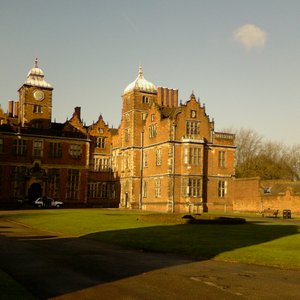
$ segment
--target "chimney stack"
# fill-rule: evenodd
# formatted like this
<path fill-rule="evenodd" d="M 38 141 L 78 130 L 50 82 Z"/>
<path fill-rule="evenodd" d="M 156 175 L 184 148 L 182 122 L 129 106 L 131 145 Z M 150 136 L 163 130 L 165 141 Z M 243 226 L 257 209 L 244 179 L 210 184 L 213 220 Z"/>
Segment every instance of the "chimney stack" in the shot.
<path fill-rule="evenodd" d="M 74 115 L 78 115 L 76 116 L 80 119 L 78 120 L 81 120 L 81 107 L 77 107 L 79 106 L 75 107 L 74 111 Z"/>
<path fill-rule="evenodd" d="M 14 105 L 14 101 L 13 100 L 9 100 L 8 103 L 8 115 L 9 117 L 13 117 Z"/>
<path fill-rule="evenodd" d="M 19 113 L 19 101 L 15 101 L 14 104 L 14 117 L 18 117 Z"/>

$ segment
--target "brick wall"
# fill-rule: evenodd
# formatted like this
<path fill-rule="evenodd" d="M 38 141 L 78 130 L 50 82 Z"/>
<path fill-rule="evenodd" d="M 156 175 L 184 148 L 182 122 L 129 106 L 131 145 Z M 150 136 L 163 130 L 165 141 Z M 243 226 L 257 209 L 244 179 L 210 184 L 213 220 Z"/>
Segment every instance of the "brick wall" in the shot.
<path fill-rule="evenodd" d="M 286 209 L 290 209 L 294 214 L 300 214 L 300 195 L 293 194 L 293 193 L 289 187 L 284 194 L 276 196 L 266 195 L 262 196 L 261 199 L 262 203 L 262 207 L 265 209 L 271 208 L 272 209 L 277 209 L 281 212 Z"/>
<path fill-rule="evenodd" d="M 247 179 L 236 179 L 234 182 L 234 194 L 233 207 L 234 211 L 243 211 L 256 212 L 261 211 L 262 207 L 261 207 L 260 184 L 260 179 L 258 178 L 251 178 Z"/>
<path fill-rule="evenodd" d="M 234 182 L 234 192 L 233 209 L 234 211 L 253 212 L 260 212 L 266 209 L 278 209 L 282 215 L 282 210 L 289 209 L 295 214 L 300 214 L 300 184 L 296 182 L 290 182 L 279 180 L 262 181 L 258 178 L 249 178 L 247 179 L 236 179 Z M 270 188 L 269 192 L 264 192 L 264 188 L 268 187 Z"/>

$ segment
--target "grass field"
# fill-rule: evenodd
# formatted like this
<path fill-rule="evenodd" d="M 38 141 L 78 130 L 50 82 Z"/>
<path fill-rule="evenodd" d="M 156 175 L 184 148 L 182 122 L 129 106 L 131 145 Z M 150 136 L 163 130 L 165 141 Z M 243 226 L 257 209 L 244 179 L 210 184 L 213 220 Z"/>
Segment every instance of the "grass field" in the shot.
<path fill-rule="evenodd" d="M 247 217 L 247 223 L 237 225 L 215 224 L 182 224 L 180 216 L 147 213 L 145 212 L 96 209 L 52 210 L 46 210 L 1 212 L 1 216 L 37 228 L 50 231 L 59 232 L 81 238 L 88 238 L 121 245 L 145 251 L 151 251 L 184 255 L 198 259 L 212 259 L 287 268 L 300 269 L 300 223 L 293 220 L 280 221 L 267 218 L 263 219 L 258 219 Z"/>

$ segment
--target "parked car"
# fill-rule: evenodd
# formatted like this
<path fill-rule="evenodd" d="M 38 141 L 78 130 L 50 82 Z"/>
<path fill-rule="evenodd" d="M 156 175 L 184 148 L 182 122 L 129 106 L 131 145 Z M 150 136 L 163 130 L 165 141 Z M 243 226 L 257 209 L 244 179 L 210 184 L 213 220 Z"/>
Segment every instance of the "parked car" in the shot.
<path fill-rule="evenodd" d="M 43 196 L 45 197 L 40 197 L 35 200 L 34 205 L 35 206 L 40 208 L 45 207 L 43 208 L 52 207 L 60 208 L 64 203 L 60 201 L 57 201 L 49 197 L 47 197 Z"/>

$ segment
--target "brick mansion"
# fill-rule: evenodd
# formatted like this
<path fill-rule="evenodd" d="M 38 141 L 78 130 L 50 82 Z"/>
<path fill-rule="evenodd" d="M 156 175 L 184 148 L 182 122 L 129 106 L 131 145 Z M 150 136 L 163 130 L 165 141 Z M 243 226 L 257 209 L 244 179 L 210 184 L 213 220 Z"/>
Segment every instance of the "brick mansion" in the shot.
<path fill-rule="evenodd" d="M 19 89 L 19 99 L 15 101 L 10 100 L 6 112 L 0 107 L 0 203 L 14 203 L 19 199 L 26 198 L 33 202 L 38 196 L 47 196 L 63 201 L 67 207 L 78 206 L 115 207 L 166 212 L 185 212 L 196 213 L 219 207 L 230 206 L 233 200 L 234 164 L 235 150 L 234 135 L 215 131 L 214 122 L 206 113 L 204 105 L 192 94 L 185 103 L 178 102 L 178 89 L 158 87 L 145 79 L 142 68 L 139 67 L 137 78 L 125 88 L 122 94 L 122 104 L 121 121 L 118 128 L 110 128 L 102 116 L 93 124 L 86 126 L 82 121 L 80 107 L 76 107 L 71 117 L 64 123 L 52 122 L 52 107 L 53 86 L 46 81 L 43 71 L 39 68 L 36 60 L 34 67 L 29 72 L 25 81 Z"/>

